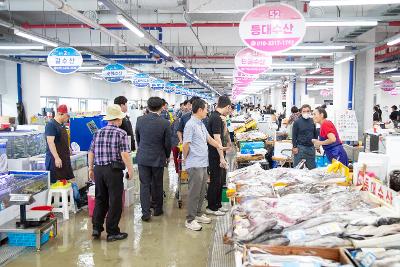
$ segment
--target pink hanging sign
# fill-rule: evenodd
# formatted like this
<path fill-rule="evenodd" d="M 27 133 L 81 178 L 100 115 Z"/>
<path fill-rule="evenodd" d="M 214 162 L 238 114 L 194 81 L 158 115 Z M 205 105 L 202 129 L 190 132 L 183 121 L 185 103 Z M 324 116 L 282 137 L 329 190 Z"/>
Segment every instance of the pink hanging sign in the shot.
<path fill-rule="evenodd" d="M 384 80 L 381 84 L 381 89 L 384 91 L 389 92 L 394 90 L 395 88 L 395 84 L 392 80 L 388 79 Z"/>
<path fill-rule="evenodd" d="M 235 57 L 235 65 L 237 69 L 241 72 L 246 74 L 255 75 L 260 74 L 266 71 L 271 66 L 272 62 L 272 57 L 263 53 L 258 52 L 253 50 L 249 48 L 244 48 L 237 53 Z"/>
<path fill-rule="evenodd" d="M 302 41 L 306 31 L 306 26 L 304 17 L 299 11 L 290 5 L 279 3 L 272 3 L 260 5 L 248 11 L 242 18 L 239 27 L 239 34 L 242 40 L 249 48 L 262 53 L 275 53 L 287 51 L 298 44 Z"/>
<path fill-rule="evenodd" d="M 251 75 L 235 70 L 233 72 L 233 84 L 237 85 L 240 84 L 248 85 L 249 84 L 256 80 L 258 77 L 258 75 Z"/>

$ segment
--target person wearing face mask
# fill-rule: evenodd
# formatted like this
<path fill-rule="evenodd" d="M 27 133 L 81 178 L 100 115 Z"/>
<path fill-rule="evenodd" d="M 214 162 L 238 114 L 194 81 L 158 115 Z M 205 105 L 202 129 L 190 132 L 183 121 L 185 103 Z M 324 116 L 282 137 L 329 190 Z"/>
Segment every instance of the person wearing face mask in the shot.
<path fill-rule="evenodd" d="M 300 110 L 302 116 L 294 122 L 292 132 L 292 139 L 294 159 L 294 166 L 297 166 L 302 159 L 306 160 L 305 164 L 308 169 L 312 169 L 316 168 L 315 159 L 315 149 L 312 140 L 317 138 L 317 132 L 316 127 L 311 116 L 311 107 L 308 105 L 303 105 Z"/>

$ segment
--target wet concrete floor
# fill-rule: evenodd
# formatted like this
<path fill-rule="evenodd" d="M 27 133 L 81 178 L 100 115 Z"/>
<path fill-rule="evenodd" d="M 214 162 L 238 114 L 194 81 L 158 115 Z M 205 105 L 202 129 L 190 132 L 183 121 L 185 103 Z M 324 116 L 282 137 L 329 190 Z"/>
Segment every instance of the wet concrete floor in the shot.
<path fill-rule="evenodd" d="M 186 229 L 184 225 L 186 213 L 185 206 L 181 210 L 177 206 L 177 202 L 174 197 L 176 185 L 174 181 L 168 182 L 167 178 L 163 184 L 168 195 L 165 199 L 164 215 L 160 217 L 152 217 L 152 222 L 141 222 L 141 212 L 139 200 L 135 200 L 134 206 L 124 209 L 120 224 L 121 231 L 126 231 L 129 235 L 126 240 L 108 243 L 105 239 L 107 233 L 103 232 L 101 240 L 91 240 L 92 224 L 86 208 L 75 215 L 70 215 L 70 220 L 59 223 L 59 235 L 43 246 L 40 252 L 28 252 L 11 261 L 7 266 L 13 267 L 30 266 L 108 266 L 117 267 L 117 266 L 176 267 L 188 266 L 193 267 L 205 267 L 208 263 L 208 255 L 214 230 L 215 222 L 210 225 L 203 225 L 203 231 L 195 232 Z M 184 186 L 185 192 L 188 186 Z"/>

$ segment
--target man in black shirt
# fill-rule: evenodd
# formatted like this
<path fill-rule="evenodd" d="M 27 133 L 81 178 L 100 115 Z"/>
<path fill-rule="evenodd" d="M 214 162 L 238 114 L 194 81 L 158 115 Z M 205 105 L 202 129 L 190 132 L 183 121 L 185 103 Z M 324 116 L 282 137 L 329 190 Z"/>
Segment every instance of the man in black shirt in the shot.
<path fill-rule="evenodd" d="M 227 210 L 222 207 L 222 203 L 223 177 L 224 173 L 223 169 L 227 169 L 227 164 L 225 158 L 224 152 L 213 147 L 210 145 L 208 149 L 209 153 L 210 184 L 209 185 L 207 194 L 208 206 L 206 210 L 207 214 L 212 215 L 223 216 Z M 228 96 L 219 96 L 218 103 L 215 111 L 211 113 L 208 122 L 208 131 L 211 137 L 215 139 L 221 146 L 224 142 L 224 123 L 222 120 L 221 115 L 225 116 L 229 114 L 231 102 Z"/>
<path fill-rule="evenodd" d="M 122 121 L 122 126 L 121 124 L 120 129 L 125 130 L 128 136 L 130 137 L 131 151 L 135 151 L 136 150 L 134 134 L 133 135 L 133 130 L 131 122 L 128 116 L 126 116 Z M 128 109 L 127 101 L 128 103 L 128 101 L 126 97 L 122 96 L 119 96 L 114 99 L 114 104 L 120 105 L 122 112 L 126 113 Z"/>
<path fill-rule="evenodd" d="M 392 108 L 392 111 L 389 117 L 390 119 L 393 123 L 395 128 L 397 128 L 399 120 L 400 115 L 397 109 L 398 109 L 396 105 L 394 105 L 390 108 Z"/>
<path fill-rule="evenodd" d="M 300 110 L 302 116 L 296 120 L 293 125 L 292 133 L 292 137 L 294 160 L 294 166 L 297 166 L 302 159 L 306 160 L 306 166 L 308 169 L 312 169 L 316 168 L 315 159 L 315 149 L 313 144 L 312 139 L 318 139 L 316 127 L 311 116 L 311 107 L 308 105 L 303 105 Z"/>

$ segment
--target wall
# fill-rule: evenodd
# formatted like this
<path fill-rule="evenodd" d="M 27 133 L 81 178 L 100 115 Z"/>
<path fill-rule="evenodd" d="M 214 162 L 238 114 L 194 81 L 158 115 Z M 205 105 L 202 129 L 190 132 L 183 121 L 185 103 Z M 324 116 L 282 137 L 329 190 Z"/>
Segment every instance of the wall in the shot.
<path fill-rule="evenodd" d="M 383 121 L 389 121 L 389 115 L 391 111 L 391 106 L 396 105 L 399 107 L 400 103 L 400 95 L 394 96 L 390 95 L 389 93 L 385 92 L 380 89 L 375 89 L 376 95 L 376 100 L 377 100 L 376 104 L 379 104 L 383 112 L 382 116 Z M 373 107 L 371 107 L 372 111 Z"/>
<path fill-rule="evenodd" d="M 0 61 L 0 78 L 2 82 L 0 86 L 0 93 L 2 97 L 2 114 L 5 115 L 16 117 L 17 113 L 16 104 L 18 100 L 17 91 L 17 82 L 16 67 L 16 63 L 13 63 L 5 61 Z"/>

